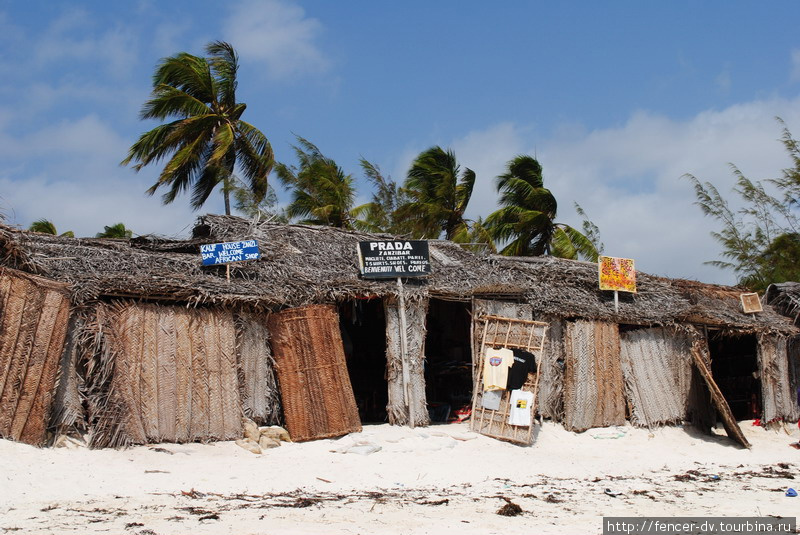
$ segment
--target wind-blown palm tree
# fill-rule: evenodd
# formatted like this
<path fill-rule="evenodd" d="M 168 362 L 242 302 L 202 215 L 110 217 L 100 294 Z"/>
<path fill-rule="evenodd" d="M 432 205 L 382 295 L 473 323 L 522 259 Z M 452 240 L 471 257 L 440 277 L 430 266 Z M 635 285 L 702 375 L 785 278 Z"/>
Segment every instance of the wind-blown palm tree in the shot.
<path fill-rule="evenodd" d="M 324 156 L 315 144 L 297 135 L 298 145 L 293 146 L 299 163 L 298 167 L 278 163 L 275 168 L 278 178 L 291 192 L 292 199 L 286 209 L 286 214 L 291 218 L 300 218 L 300 223 L 323 225 L 351 229 L 356 227 L 357 212 L 353 208 L 355 193 L 352 176 L 346 173 L 330 158 Z"/>
<path fill-rule="evenodd" d="M 265 135 L 252 125 L 240 119 L 247 105 L 236 101 L 238 59 L 233 47 L 228 43 L 217 41 L 206 46 L 207 58 L 195 56 L 184 52 L 162 59 L 154 72 L 152 97 L 144 104 L 140 114 L 141 119 L 175 119 L 142 134 L 137 142 L 132 145 L 122 165 L 137 162 L 133 167 L 137 172 L 149 164 L 169 158 L 157 181 L 146 193 L 152 195 L 161 187 L 169 188 L 162 198 L 165 205 L 174 201 L 178 194 L 191 188 L 192 192 L 191 204 L 194 209 L 201 207 L 218 184 L 227 184 L 238 165 L 240 175 L 244 178 L 256 201 L 260 201 L 267 192 L 267 177 L 274 163 L 272 149 Z M 229 188 L 223 188 L 226 214 L 230 214 Z"/>
<path fill-rule="evenodd" d="M 28 230 L 30 231 L 54 235 L 59 235 L 55 225 L 54 223 L 46 219 L 43 218 L 33 222 L 30 226 Z M 74 237 L 73 231 L 67 231 L 60 234 L 61 237 Z"/>
<path fill-rule="evenodd" d="M 104 231 L 96 234 L 96 238 L 113 238 L 128 239 L 132 237 L 133 232 L 125 227 L 124 223 L 120 222 L 110 226 L 104 226 Z"/>
<path fill-rule="evenodd" d="M 465 224 L 464 214 L 471 196 L 476 176 L 471 169 L 465 168 L 462 172 L 453 152 L 435 146 L 419 154 L 409 171 L 402 192 L 409 200 L 399 209 L 399 214 L 406 219 L 411 226 L 414 237 L 427 238 L 438 238 L 444 231 L 445 239 L 452 239 Z"/>
<path fill-rule="evenodd" d="M 492 236 L 497 242 L 506 243 L 500 254 L 515 256 L 533 256 L 546 254 L 566 258 L 583 258 L 596 262 L 598 254 L 592 242 L 581 233 L 568 225 L 555 222 L 557 211 L 557 201 L 549 190 L 544 187 L 541 166 L 535 158 L 523 154 L 516 157 L 508 163 L 508 171 L 497 179 L 497 189 L 500 194 L 500 209 L 489 215 L 486 222 Z"/>
<path fill-rule="evenodd" d="M 404 219 L 397 210 L 406 200 L 402 190 L 390 176 L 385 176 L 377 165 L 361 157 L 360 164 L 368 181 L 372 183 L 374 190 L 371 201 L 358 209 L 359 213 L 364 215 L 357 225 L 360 230 L 377 233 L 382 232 L 398 235 L 406 234 L 410 230 Z"/>

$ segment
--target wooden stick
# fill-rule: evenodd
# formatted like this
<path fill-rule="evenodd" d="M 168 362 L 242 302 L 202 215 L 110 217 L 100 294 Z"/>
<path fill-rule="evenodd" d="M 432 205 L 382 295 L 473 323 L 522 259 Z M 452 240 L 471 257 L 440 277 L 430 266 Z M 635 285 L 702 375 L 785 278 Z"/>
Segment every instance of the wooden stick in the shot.
<path fill-rule="evenodd" d="M 404 290 L 401 277 L 397 278 L 401 339 L 401 358 L 402 372 L 403 390 L 407 408 L 409 426 L 414 429 L 415 425 L 412 409 L 411 391 L 409 387 L 410 381 L 410 374 L 407 361 L 407 334 L 406 330 L 407 326 Z"/>

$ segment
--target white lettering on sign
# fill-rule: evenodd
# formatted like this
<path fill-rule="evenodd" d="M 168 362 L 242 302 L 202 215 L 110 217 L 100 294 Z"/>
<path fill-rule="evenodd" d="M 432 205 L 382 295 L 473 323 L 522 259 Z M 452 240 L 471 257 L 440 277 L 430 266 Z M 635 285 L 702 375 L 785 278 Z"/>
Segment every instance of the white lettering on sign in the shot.
<path fill-rule="evenodd" d="M 405 241 L 407 242 L 396 241 L 394 242 L 370 242 L 370 251 L 376 251 L 376 247 L 378 251 L 393 251 L 408 250 L 412 250 L 411 242 Z"/>

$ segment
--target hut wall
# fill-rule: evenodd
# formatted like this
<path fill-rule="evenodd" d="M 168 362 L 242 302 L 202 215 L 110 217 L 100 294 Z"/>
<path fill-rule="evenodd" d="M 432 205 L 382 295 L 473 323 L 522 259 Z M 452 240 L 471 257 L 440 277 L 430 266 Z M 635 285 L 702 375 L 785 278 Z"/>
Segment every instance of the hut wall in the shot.
<path fill-rule="evenodd" d="M 544 348 L 538 366 L 540 375 L 538 397 L 538 411 L 541 416 L 560 422 L 564 420 L 564 383 L 565 361 L 564 338 L 565 323 L 562 319 L 555 317 L 541 318 L 549 324 Z"/>
<path fill-rule="evenodd" d="M 472 304 L 473 330 L 472 353 L 473 371 L 476 375 L 478 368 L 477 363 L 481 362 L 482 355 L 477 354 L 480 350 L 484 328 L 484 322 L 480 321 L 480 317 L 490 315 L 515 319 L 533 320 L 533 316 L 532 305 L 507 301 L 478 299 L 474 299 Z"/>
<path fill-rule="evenodd" d="M 70 308 L 66 285 L 58 283 L 10 269 L 0 268 L 0 436 L 36 445 L 44 444 L 53 405 L 53 394 L 55 390 L 57 373 L 66 335 L 70 312 Z"/>
<path fill-rule="evenodd" d="M 236 320 L 237 331 L 236 332 L 239 370 L 239 383 L 244 415 L 261 425 L 281 424 L 281 409 L 280 394 L 274 370 L 274 361 L 269 343 L 269 332 L 266 326 L 266 317 L 248 313 L 239 314 Z"/>
<path fill-rule="evenodd" d="M 567 429 L 580 432 L 590 428 L 625 424 L 625 410 L 624 385 L 620 361 L 620 344 L 618 326 L 612 323 L 580 320 L 567 323 L 565 340 L 565 420 L 564 424 Z"/>
<path fill-rule="evenodd" d="M 83 313 L 77 313 L 72 315 L 68 325 L 67 334 L 65 343 L 59 366 L 58 383 L 55 395 L 52 424 L 59 432 L 63 432 L 70 428 L 85 432 L 86 426 L 86 421 L 80 393 L 82 382 L 77 370 L 81 352 L 81 343 L 84 332 L 85 318 Z"/>
<path fill-rule="evenodd" d="M 797 403 L 797 389 L 791 387 L 790 378 L 788 340 L 787 336 L 776 334 L 758 336 L 758 359 L 761 382 L 763 410 L 763 421 L 769 422 L 779 419 L 786 421 L 797 421 L 800 414 Z"/>
<path fill-rule="evenodd" d="M 401 325 L 398 301 L 394 298 L 385 298 L 384 303 L 386 325 L 388 400 L 387 411 L 389 423 L 393 425 L 403 425 L 424 426 L 430 423 L 425 390 L 424 359 L 428 299 L 406 300 L 406 314 L 407 363 L 409 378 L 408 390 L 410 401 L 410 411 L 406 398 L 403 382 L 403 372 L 401 344 Z"/>
<path fill-rule="evenodd" d="M 340 330 L 337 308 L 331 305 L 309 305 L 285 310 L 269 316 L 268 328 L 272 336 L 271 342 L 280 386 L 287 429 L 293 440 L 298 441 L 334 437 L 361 430 L 361 424 L 347 368 Z"/>
<path fill-rule="evenodd" d="M 179 442 L 234 439 L 243 435 L 235 347 L 235 329 L 232 315 L 229 311 L 119 302 L 112 305 L 98 305 L 95 329 L 97 350 L 87 370 L 90 421 L 94 428 L 91 445 L 97 447 L 168 441 Z"/>
<path fill-rule="evenodd" d="M 687 334 L 666 328 L 651 328 L 626 332 L 621 335 L 621 361 L 626 390 L 631 407 L 631 421 L 635 426 L 650 427 L 681 422 L 686 419 L 692 378 L 691 340 Z"/>

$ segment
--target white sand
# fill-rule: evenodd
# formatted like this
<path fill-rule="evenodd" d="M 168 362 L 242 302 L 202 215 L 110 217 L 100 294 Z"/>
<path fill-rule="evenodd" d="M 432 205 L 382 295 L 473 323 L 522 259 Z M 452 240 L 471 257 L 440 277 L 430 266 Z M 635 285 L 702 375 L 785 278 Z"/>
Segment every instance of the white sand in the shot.
<path fill-rule="evenodd" d="M 689 429 L 665 428 L 653 431 L 623 427 L 574 434 L 546 421 L 531 447 L 523 448 L 471 433 L 465 423 L 412 430 L 385 425 L 365 427 L 364 432 L 339 439 L 290 444 L 255 455 L 231 443 L 177 445 L 142 446 L 124 450 L 40 449 L 0 439 L 0 533 L 127 533 L 140 535 L 197 534 L 318 534 L 397 533 L 431 534 L 602 533 L 602 516 L 796 516 L 800 511 L 800 498 L 785 497 L 786 488 L 800 489 L 800 451 L 788 446 L 800 438 L 796 424 L 775 432 L 741 424 L 754 448 L 745 451 L 725 437 L 707 437 Z M 511 517 L 497 515 L 506 498 L 521 507 L 523 514 Z"/>

